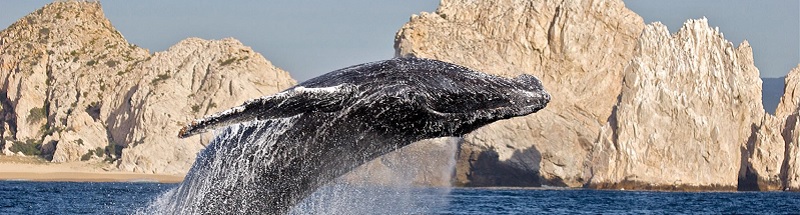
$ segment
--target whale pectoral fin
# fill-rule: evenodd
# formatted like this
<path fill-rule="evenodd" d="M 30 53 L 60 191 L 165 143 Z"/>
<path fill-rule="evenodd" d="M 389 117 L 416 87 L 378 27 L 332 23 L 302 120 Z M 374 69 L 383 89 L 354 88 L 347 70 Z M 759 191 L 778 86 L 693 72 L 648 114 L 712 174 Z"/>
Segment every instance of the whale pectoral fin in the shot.
<path fill-rule="evenodd" d="M 331 112 L 341 110 L 346 97 L 350 96 L 352 92 L 352 86 L 341 86 L 324 89 L 297 87 L 275 95 L 262 97 L 248 101 L 241 105 L 227 110 L 198 119 L 194 121 L 180 130 L 178 137 L 183 138 L 234 124 L 251 121 L 272 119 L 289 117 L 304 113 L 321 112 Z"/>
<path fill-rule="evenodd" d="M 219 128 L 234 124 L 255 120 L 266 110 L 270 109 L 278 104 L 282 100 L 281 96 L 269 96 L 251 100 L 250 100 L 239 106 L 214 114 L 206 116 L 200 119 L 195 120 L 181 129 L 178 135 L 179 138 L 184 138 Z"/>

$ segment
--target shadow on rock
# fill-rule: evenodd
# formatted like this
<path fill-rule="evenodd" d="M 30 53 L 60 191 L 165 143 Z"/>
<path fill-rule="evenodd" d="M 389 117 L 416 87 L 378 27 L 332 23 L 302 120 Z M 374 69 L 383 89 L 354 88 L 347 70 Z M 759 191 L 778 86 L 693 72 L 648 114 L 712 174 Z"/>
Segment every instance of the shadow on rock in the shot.
<path fill-rule="evenodd" d="M 539 173 L 542 156 L 540 152 L 533 145 L 529 148 L 515 150 L 509 158 L 501 159 L 501 155 L 493 148 L 485 148 L 467 143 L 463 143 L 459 148 L 454 185 L 458 186 L 473 187 L 501 186 L 504 187 L 539 187 L 543 184 L 559 186 L 559 182 L 555 181 L 545 181 L 541 178 Z"/>

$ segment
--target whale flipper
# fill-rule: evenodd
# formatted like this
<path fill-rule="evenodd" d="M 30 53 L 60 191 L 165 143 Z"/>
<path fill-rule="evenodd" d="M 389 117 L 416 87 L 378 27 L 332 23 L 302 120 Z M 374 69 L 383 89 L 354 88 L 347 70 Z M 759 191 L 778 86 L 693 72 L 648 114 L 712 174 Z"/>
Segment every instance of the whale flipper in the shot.
<path fill-rule="evenodd" d="M 299 86 L 274 95 L 262 97 L 250 100 L 239 106 L 195 120 L 181 129 L 178 135 L 179 138 L 184 138 L 219 128 L 234 124 L 257 120 L 261 120 L 290 117 L 298 114 L 310 112 L 334 112 L 342 109 L 344 100 L 341 98 L 346 98 L 348 94 L 353 92 L 353 86 L 348 84 L 343 84 L 332 87 L 318 88 L 307 88 Z"/>

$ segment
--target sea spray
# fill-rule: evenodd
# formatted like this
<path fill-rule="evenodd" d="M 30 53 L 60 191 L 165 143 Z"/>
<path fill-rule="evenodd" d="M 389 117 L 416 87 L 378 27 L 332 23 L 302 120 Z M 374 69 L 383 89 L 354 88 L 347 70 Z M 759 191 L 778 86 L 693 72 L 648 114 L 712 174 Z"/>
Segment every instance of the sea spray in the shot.
<path fill-rule="evenodd" d="M 358 173 L 360 177 L 350 177 L 344 176 L 321 188 L 297 205 L 290 213 L 295 215 L 314 214 L 429 214 L 448 207 L 450 201 L 449 196 L 451 189 L 449 185 L 455 170 L 457 148 L 461 138 L 438 138 L 434 141 L 424 141 L 414 144 L 431 144 L 430 148 L 435 149 L 436 156 L 428 156 L 425 161 L 413 160 L 420 155 L 411 154 L 419 151 L 400 149 L 377 159 L 383 159 L 388 168 L 363 171 Z M 431 187 L 415 184 L 414 180 L 420 178 L 434 178 L 435 187 Z M 439 180 L 448 182 L 442 185 Z M 362 179 L 355 182 L 353 178 Z"/>
<path fill-rule="evenodd" d="M 295 122 L 295 117 L 263 121 L 258 121 L 230 126 L 218 133 L 208 147 L 199 153 L 195 164 L 189 172 L 181 185 L 167 192 L 158 198 L 139 214 L 200 214 L 220 211 L 205 211 L 206 208 L 215 208 L 205 204 L 237 204 L 242 208 L 249 208 L 251 204 L 261 203 L 258 196 L 263 188 L 254 186 L 259 183 L 252 183 L 258 173 L 254 165 L 270 165 L 281 154 L 276 152 L 279 136 L 284 134 Z M 228 192 L 213 192 L 221 190 Z"/>
<path fill-rule="evenodd" d="M 247 208 L 249 204 L 258 203 L 257 191 L 259 187 L 241 188 L 252 185 L 256 172 L 250 166 L 258 164 L 267 166 L 275 159 L 279 159 L 278 153 L 270 152 L 269 150 L 292 123 L 296 123 L 294 117 L 275 120 L 259 121 L 231 126 L 217 132 L 214 139 L 208 147 L 199 154 L 197 162 L 203 165 L 195 165 L 190 171 L 183 183 L 178 187 L 168 191 L 152 202 L 150 206 L 137 213 L 140 214 L 193 214 L 204 213 L 204 204 L 240 204 L 242 208 Z M 398 150 L 400 160 L 389 162 L 391 172 L 376 172 L 368 177 L 392 179 L 381 184 L 353 183 L 340 178 L 321 188 L 297 205 L 291 214 L 373 214 L 377 213 L 423 214 L 447 206 L 450 186 L 442 186 L 433 188 L 420 186 L 411 182 L 417 177 L 433 177 L 446 181 L 450 181 L 454 171 L 459 138 L 439 138 L 440 141 L 421 142 L 417 144 L 436 144 L 437 152 L 440 156 L 435 156 L 426 162 L 415 162 L 409 159 L 412 155 L 402 149 Z M 221 195 L 210 191 L 220 189 L 237 190 Z M 428 196 L 428 198 L 419 198 L 419 196 Z"/>

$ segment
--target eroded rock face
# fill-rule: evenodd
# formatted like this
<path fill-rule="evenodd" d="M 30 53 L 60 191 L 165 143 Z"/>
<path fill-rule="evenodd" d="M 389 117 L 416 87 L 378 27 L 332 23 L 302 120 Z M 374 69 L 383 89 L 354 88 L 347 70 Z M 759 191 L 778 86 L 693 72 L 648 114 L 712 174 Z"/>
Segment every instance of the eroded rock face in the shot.
<path fill-rule="evenodd" d="M 797 190 L 799 185 L 790 186 L 792 180 L 797 181 L 797 168 L 799 163 L 795 160 L 797 156 L 797 138 L 796 132 L 798 114 L 797 109 L 800 104 L 800 73 L 800 66 L 791 71 L 784 79 L 784 93 L 779 100 L 774 116 L 766 114 L 762 124 L 751 137 L 753 141 L 749 141 L 745 148 L 746 152 L 746 162 L 742 163 L 743 167 L 740 172 L 739 181 L 739 190 L 782 190 L 786 189 Z"/>
<path fill-rule="evenodd" d="M 277 68 L 250 48 L 233 39 L 210 41 L 192 38 L 183 41 L 166 51 L 151 55 L 148 51 L 128 43 L 104 16 L 99 2 L 68 1 L 52 3 L 21 19 L 0 33 L 0 95 L 3 147 L 6 152 L 15 144 L 33 146 L 40 144 L 39 150 L 54 162 L 68 162 L 84 160 L 106 160 L 106 165 L 124 170 L 149 173 L 184 174 L 211 134 L 180 140 L 176 137 L 180 127 L 191 120 L 227 107 L 238 105 L 248 99 L 277 92 L 295 84 L 286 72 Z"/>
<path fill-rule="evenodd" d="M 454 184 L 469 186 L 588 186 L 601 188 L 767 190 L 781 189 L 788 179 L 791 145 L 784 142 L 792 137 L 791 113 L 796 112 L 798 98 L 785 96 L 774 117 L 764 113 L 761 101 L 761 83 L 758 72 L 753 64 L 751 47 L 745 42 L 737 47 L 727 41 L 704 20 L 690 20 L 678 34 L 672 36 L 662 24 L 650 24 L 643 33 L 641 19 L 617 1 L 561 2 L 539 1 L 442 1 L 437 13 L 415 16 L 398 32 L 395 45 L 398 56 L 413 56 L 445 60 L 486 72 L 504 75 L 527 73 L 539 76 L 553 96 L 551 106 L 536 115 L 498 122 L 467 135 L 459 151 Z"/>
<path fill-rule="evenodd" d="M 131 67 L 149 56 L 148 51 L 127 43 L 119 32 L 115 30 L 104 16 L 99 3 L 75 2 L 56 2 L 36 11 L 16 22 L 0 33 L 0 77 L 3 81 L 0 85 L 0 98 L 2 102 L 3 128 L 2 135 L 7 147 L 15 144 L 32 146 L 38 144 L 44 145 L 43 152 L 55 162 L 77 161 L 90 150 L 103 150 L 111 144 L 106 136 L 105 121 L 108 117 L 109 102 L 119 98 L 119 93 L 134 85 L 128 80 L 139 80 L 144 76 L 143 71 L 131 71 Z"/>
<path fill-rule="evenodd" d="M 123 139 L 130 147 L 123 150 L 123 157 L 119 167 L 123 170 L 136 172 L 181 174 L 186 172 L 195 160 L 196 154 L 214 135 L 209 133 L 186 139 L 178 139 L 177 133 L 186 123 L 203 116 L 221 111 L 229 107 L 236 106 L 249 99 L 272 94 L 294 85 L 295 81 L 290 78 L 288 73 L 274 66 L 262 56 L 234 39 L 224 39 L 220 41 L 211 41 L 193 38 L 182 41 L 165 51 L 157 53 L 149 60 L 139 65 L 136 69 L 152 71 L 150 75 L 143 78 L 130 93 L 127 99 L 131 102 L 115 110 L 121 122 L 134 122 L 129 132 L 112 132 L 114 139 Z M 120 123 L 117 131 L 125 131 L 130 125 Z"/>
<path fill-rule="evenodd" d="M 785 141 L 782 134 L 785 121 L 769 114 L 765 114 L 763 119 L 751 135 L 746 145 L 742 147 L 743 154 L 738 183 L 738 190 L 759 190 L 763 191 L 770 190 L 780 190 L 783 186 L 783 175 L 786 173 L 782 171 L 785 155 Z"/>
<path fill-rule="evenodd" d="M 506 76 L 515 76 L 519 74 L 532 74 L 540 78 L 553 98 L 547 108 L 534 115 L 502 121 L 487 126 L 466 136 L 461 152 L 470 152 L 460 156 L 455 183 L 470 186 L 515 186 L 519 177 L 529 178 L 525 184 L 538 184 L 579 187 L 588 181 L 586 160 L 602 126 L 607 121 L 619 94 L 622 72 L 630 59 L 637 39 L 644 25 L 640 17 L 625 7 L 621 1 L 530 1 L 512 0 L 494 1 L 444 0 L 435 13 L 424 13 L 414 17 L 398 31 L 395 42 L 396 56 L 413 56 L 436 59 L 463 65 L 479 71 Z M 496 169 L 510 170 L 508 179 L 494 174 Z M 484 160 L 502 166 L 483 164 Z"/>
<path fill-rule="evenodd" d="M 790 71 L 785 80 L 786 85 L 783 96 L 776 111 L 776 116 L 780 119 L 784 120 L 782 136 L 785 141 L 784 159 L 781 168 L 782 188 L 785 190 L 800 191 L 800 126 L 798 126 L 800 115 L 798 111 L 800 107 L 800 65 Z"/>
<path fill-rule="evenodd" d="M 737 189 L 739 171 L 746 156 L 746 147 L 772 148 L 772 139 L 754 143 L 751 137 L 769 118 L 765 119 L 761 99 L 761 83 L 758 70 L 753 65 L 751 48 L 747 42 L 740 44 L 738 48 L 723 38 L 718 31 L 709 27 L 705 19 L 687 21 L 675 35 L 670 35 L 666 27 L 659 23 L 648 25 L 643 32 L 633 58 L 626 70 L 619 102 L 608 124 L 604 129 L 604 138 L 596 145 L 592 171 L 593 177 L 590 186 L 606 188 L 671 189 Z M 764 161 L 769 161 L 775 156 L 768 154 L 755 154 L 761 157 L 769 157 Z M 768 169 L 765 175 L 774 174 L 775 169 Z M 762 163 L 773 167 L 774 163 Z M 768 134 L 774 130 L 765 130 Z"/>
<path fill-rule="evenodd" d="M 800 65 L 797 67 L 791 70 L 785 78 L 785 84 L 784 93 L 780 100 L 774 115 L 780 119 L 784 119 L 798 111 L 798 104 L 800 104 Z"/>

